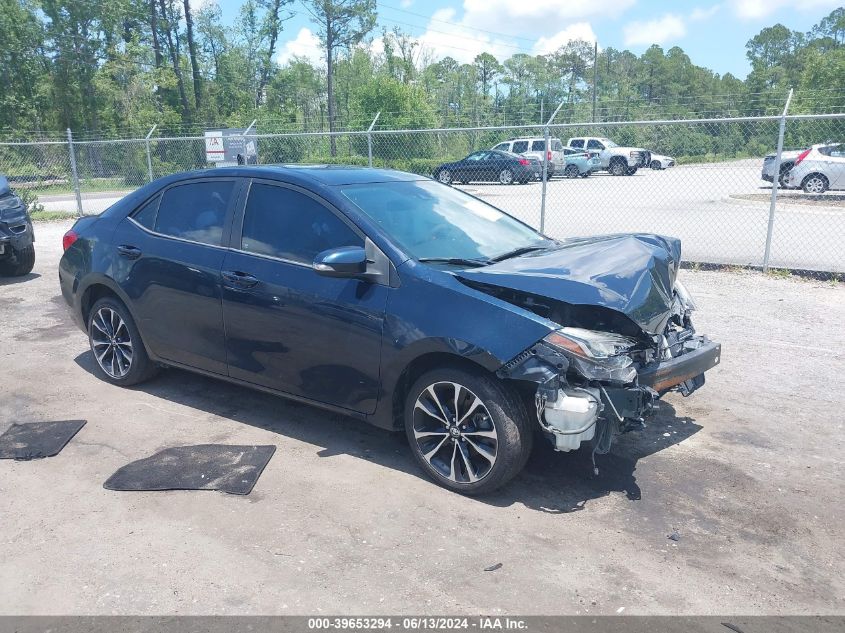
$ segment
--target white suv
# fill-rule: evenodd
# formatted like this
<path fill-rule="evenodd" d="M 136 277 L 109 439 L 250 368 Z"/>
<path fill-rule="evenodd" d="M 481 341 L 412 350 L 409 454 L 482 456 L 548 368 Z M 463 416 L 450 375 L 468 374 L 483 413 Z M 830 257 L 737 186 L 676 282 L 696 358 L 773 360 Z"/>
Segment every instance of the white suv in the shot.
<path fill-rule="evenodd" d="M 513 139 L 498 144 L 490 149 L 501 151 L 505 151 L 520 155 L 534 156 L 542 163 L 544 159 L 545 141 L 544 137 L 526 137 Z M 550 141 L 551 148 L 547 155 L 548 165 L 548 177 L 550 178 L 556 174 L 562 174 L 566 164 L 564 151 L 565 149 L 560 139 L 552 137 Z"/>
<path fill-rule="evenodd" d="M 830 189 L 835 190 L 845 190 L 845 144 L 839 143 L 829 143 L 827 144 L 815 145 L 799 154 L 787 177 L 787 185 L 793 187 L 801 187 L 805 193 L 820 194 Z"/>

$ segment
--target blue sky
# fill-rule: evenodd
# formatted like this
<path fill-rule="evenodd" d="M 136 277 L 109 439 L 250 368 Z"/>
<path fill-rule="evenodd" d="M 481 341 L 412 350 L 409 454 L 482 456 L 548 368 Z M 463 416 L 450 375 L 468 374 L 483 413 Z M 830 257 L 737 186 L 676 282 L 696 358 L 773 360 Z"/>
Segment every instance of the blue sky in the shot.
<path fill-rule="evenodd" d="M 550 52 L 572 38 L 597 39 L 600 47 L 627 48 L 639 54 L 654 42 L 667 49 L 675 45 L 682 47 L 694 63 L 708 67 L 721 74 L 729 72 L 743 79 L 750 69 L 745 56 L 745 43 L 763 28 L 779 22 L 794 30 L 806 31 L 836 7 L 842 5 L 843 0 L 677 0 L 671 2 L 654 0 L 384 0 L 379 0 L 379 34 L 382 27 L 397 27 L 419 39 L 422 53 L 434 59 L 449 55 L 464 63 L 485 49 L 502 59 L 519 52 L 535 54 Z M 278 60 L 283 64 L 295 54 L 319 59 L 319 44 L 314 34 L 316 27 L 299 1 L 288 7 L 297 14 L 286 24 L 280 43 Z M 224 22 L 231 23 L 236 17 L 242 0 L 217 0 L 223 10 Z M 378 51 L 381 43 L 377 37 L 371 46 Z"/>

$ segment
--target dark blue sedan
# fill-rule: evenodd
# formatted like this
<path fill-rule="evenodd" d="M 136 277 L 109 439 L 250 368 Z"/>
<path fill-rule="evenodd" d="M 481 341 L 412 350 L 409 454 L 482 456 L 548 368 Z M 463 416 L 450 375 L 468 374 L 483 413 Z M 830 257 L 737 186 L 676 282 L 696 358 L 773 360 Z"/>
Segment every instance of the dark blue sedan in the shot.
<path fill-rule="evenodd" d="M 405 429 L 416 460 L 430 477 L 446 487 L 471 495 L 492 490 L 515 476 L 527 460 L 536 428 L 560 451 L 592 446 L 594 452 L 606 452 L 614 435 L 636 428 L 661 395 L 673 389 L 689 394 L 704 383 L 703 372 L 719 362 L 719 345 L 695 333 L 690 318 L 692 299 L 676 278 L 681 254 L 678 240 L 652 235 L 623 235 L 555 241 L 479 199 L 426 178 L 395 171 L 325 167 L 238 167 L 181 174 L 159 179 L 132 193 L 99 216 L 81 218 L 65 236 L 59 274 L 61 289 L 77 324 L 87 333 L 98 374 L 109 383 L 126 387 L 150 379 L 162 367 L 183 368 L 347 414 L 388 429 Z"/>
<path fill-rule="evenodd" d="M 536 179 L 538 175 L 534 167 L 529 159 L 509 152 L 493 150 L 483 150 L 471 154 L 461 160 L 441 165 L 434 172 L 433 176 L 443 184 L 481 182 L 496 182 L 507 185 L 516 183 L 523 184 Z"/>

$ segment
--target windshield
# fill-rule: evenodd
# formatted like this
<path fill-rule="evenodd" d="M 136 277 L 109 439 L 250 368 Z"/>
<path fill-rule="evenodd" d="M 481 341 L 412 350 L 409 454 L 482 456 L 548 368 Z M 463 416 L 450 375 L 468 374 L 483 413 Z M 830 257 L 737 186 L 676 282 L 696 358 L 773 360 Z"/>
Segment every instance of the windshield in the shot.
<path fill-rule="evenodd" d="M 416 259 L 473 259 L 488 260 L 515 250 L 546 244 L 548 240 L 534 230 L 494 207 L 451 187 L 432 181 L 403 181 L 349 185 L 341 187 L 342 194 L 377 223 L 394 241 Z"/>

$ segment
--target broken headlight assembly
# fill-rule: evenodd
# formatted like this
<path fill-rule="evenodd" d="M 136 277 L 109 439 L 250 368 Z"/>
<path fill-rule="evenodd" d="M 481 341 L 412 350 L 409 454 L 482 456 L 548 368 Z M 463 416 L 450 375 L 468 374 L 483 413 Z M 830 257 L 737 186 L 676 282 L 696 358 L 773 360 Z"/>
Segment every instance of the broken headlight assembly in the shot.
<path fill-rule="evenodd" d="M 633 364 L 633 359 L 627 354 L 640 344 L 636 339 L 618 334 L 571 327 L 564 327 L 549 334 L 544 341 L 568 357 L 571 368 L 588 380 L 609 381 L 624 383 L 633 382 L 638 374 Z"/>
<path fill-rule="evenodd" d="M 675 293 L 683 308 L 687 311 L 695 311 L 697 307 L 689 292 L 680 280 L 676 280 L 674 285 Z"/>

